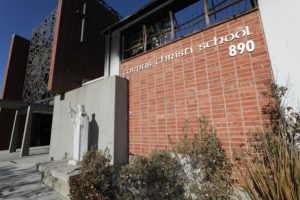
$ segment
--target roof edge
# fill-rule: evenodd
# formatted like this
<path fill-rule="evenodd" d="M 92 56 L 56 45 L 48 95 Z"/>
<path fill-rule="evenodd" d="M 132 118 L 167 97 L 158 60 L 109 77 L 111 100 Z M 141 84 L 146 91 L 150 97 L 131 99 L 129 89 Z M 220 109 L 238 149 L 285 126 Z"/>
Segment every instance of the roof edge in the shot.
<path fill-rule="evenodd" d="M 120 21 L 114 24 L 103 31 L 102 33 L 105 35 L 110 32 L 116 30 L 117 28 L 122 26 L 139 17 L 143 15 L 143 14 L 148 12 L 152 10 L 162 3 L 167 1 L 165 0 L 152 0 L 152 1 L 148 3 L 141 8 L 136 11 L 132 14 L 124 18 Z M 175 0 L 169 0 L 170 2 L 168 3 L 170 3 Z"/>

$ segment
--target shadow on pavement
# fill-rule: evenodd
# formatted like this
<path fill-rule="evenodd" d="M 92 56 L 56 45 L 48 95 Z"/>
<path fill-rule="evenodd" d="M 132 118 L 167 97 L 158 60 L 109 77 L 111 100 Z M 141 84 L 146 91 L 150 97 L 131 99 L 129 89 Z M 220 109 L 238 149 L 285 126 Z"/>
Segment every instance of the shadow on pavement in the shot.
<path fill-rule="evenodd" d="M 30 199 L 47 200 L 63 200 L 66 199 L 59 194 L 42 183 L 41 178 L 41 174 L 36 169 L 35 164 L 27 165 L 22 165 L 22 160 L 18 160 L 17 162 L 6 161 L 4 162 L 0 162 L 0 199 L 19 200 L 27 199 L 32 200 Z M 25 160 L 27 160 L 23 162 L 28 162 L 28 156 Z"/>

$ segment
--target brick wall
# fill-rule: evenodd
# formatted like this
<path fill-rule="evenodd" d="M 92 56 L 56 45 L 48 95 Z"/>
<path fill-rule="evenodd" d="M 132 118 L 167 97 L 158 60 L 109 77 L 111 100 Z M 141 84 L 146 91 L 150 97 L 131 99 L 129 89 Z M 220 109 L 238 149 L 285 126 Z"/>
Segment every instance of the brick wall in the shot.
<path fill-rule="evenodd" d="M 268 90 L 266 85 L 272 78 L 272 74 L 260 19 L 259 12 L 256 10 L 247 14 L 189 36 L 167 45 L 126 61 L 121 64 L 120 74 L 129 79 L 129 136 L 130 154 L 146 155 L 157 148 L 163 149 L 170 148 L 169 136 L 174 143 L 183 135 L 185 120 L 189 120 L 191 137 L 197 130 L 197 120 L 202 116 L 206 116 L 210 124 L 216 129 L 224 147 L 229 155 L 233 154 L 236 148 L 248 148 L 247 139 L 253 132 L 262 131 L 265 118 L 261 115 L 261 108 L 265 102 L 262 92 Z M 199 50 L 199 44 L 211 40 L 216 36 L 220 37 L 244 29 L 247 25 L 250 29 L 251 35 L 203 50 Z M 161 64 L 155 64 L 140 71 L 126 74 L 132 68 L 150 61 L 154 62 L 158 58 L 193 46 L 193 53 Z M 229 56 L 229 45 L 245 42 L 252 39 L 257 47 L 250 53 L 246 51 L 233 57 Z"/>

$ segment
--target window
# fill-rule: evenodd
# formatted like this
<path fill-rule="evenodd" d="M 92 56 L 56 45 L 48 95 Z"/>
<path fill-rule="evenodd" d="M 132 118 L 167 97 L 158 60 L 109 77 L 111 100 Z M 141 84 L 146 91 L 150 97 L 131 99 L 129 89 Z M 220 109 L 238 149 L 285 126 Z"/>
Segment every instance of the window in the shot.
<path fill-rule="evenodd" d="M 121 34 L 122 41 L 121 48 L 122 60 L 138 55 L 149 50 L 153 49 L 197 31 L 235 16 L 243 13 L 256 7 L 256 0 L 194 0 L 192 1 L 184 1 L 188 3 L 179 2 L 173 4 L 175 5 L 170 5 L 157 12 L 140 22 L 128 28 L 123 32 Z"/>

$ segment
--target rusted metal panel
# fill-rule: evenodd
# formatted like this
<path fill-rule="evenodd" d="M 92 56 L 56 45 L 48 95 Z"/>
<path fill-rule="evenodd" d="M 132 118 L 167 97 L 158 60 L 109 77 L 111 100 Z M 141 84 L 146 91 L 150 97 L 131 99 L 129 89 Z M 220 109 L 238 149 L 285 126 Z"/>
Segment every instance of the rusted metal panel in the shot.
<path fill-rule="evenodd" d="M 25 74 L 26 70 L 27 61 L 28 57 L 29 49 L 30 42 L 28 40 L 21 37 L 15 34 L 12 38 L 9 55 L 6 68 L 6 72 L 3 87 L 2 95 L 2 99 L 15 100 L 21 100 Z"/>
<path fill-rule="evenodd" d="M 59 0 L 59 3 L 57 11 L 57 18 L 54 37 L 50 70 L 50 75 L 48 85 L 48 90 L 58 93 L 63 93 L 75 88 L 80 87 L 83 82 L 103 76 L 104 72 L 105 38 L 101 33 L 107 27 L 118 21 L 118 18 L 95 0 Z"/>
<path fill-rule="evenodd" d="M 2 99 L 11 100 L 21 100 L 23 87 L 28 55 L 30 42 L 27 40 L 15 34 L 12 38 L 8 59 L 6 68 L 6 72 L 3 86 L 2 95 Z M 0 109 L 0 120 L 1 124 L 0 133 L 0 150 L 8 149 L 12 128 L 14 120 L 14 110 Z"/>

